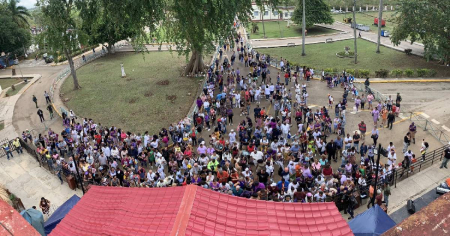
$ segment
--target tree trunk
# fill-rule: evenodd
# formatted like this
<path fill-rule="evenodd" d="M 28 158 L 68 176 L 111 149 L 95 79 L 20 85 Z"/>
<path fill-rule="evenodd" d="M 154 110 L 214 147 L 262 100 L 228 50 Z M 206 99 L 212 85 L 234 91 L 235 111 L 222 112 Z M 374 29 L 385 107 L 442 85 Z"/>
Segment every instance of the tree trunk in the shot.
<path fill-rule="evenodd" d="M 265 11 L 264 10 L 266 9 L 263 9 L 263 11 L 261 15 L 263 30 L 264 38 L 266 38 L 265 26 L 264 21 L 264 15 Z"/>
<path fill-rule="evenodd" d="M 199 52 L 195 50 L 193 50 L 190 60 L 185 69 L 185 70 L 184 74 L 187 76 L 193 76 L 202 72 L 204 72 L 205 67 L 202 56 L 202 52 Z"/>
<path fill-rule="evenodd" d="M 79 85 L 76 73 L 76 68 L 75 68 L 72 56 L 70 55 L 67 49 L 64 49 L 65 54 L 67 58 L 71 71 L 72 79 L 73 77 L 74 90 L 77 90 L 81 88 L 81 86 Z"/>
<path fill-rule="evenodd" d="M 379 10 L 378 19 L 378 29 L 377 46 L 376 53 L 380 53 L 380 42 L 382 22 L 383 0 L 380 0 Z"/>

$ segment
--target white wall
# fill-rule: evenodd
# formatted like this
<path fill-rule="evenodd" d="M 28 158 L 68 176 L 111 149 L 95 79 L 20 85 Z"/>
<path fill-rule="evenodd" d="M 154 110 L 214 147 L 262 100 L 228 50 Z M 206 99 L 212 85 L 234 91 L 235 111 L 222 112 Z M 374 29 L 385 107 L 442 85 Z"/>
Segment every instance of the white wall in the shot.
<path fill-rule="evenodd" d="M 286 9 L 280 9 L 279 12 L 275 11 L 274 12 L 270 10 L 270 8 L 266 6 L 265 9 L 266 7 L 264 18 L 264 20 L 277 20 L 284 19 L 282 20 L 290 19 L 293 13 L 294 9 L 290 9 L 284 10 Z M 261 21 L 261 15 L 262 13 L 257 5 L 252 5 L 252 21 Z M 283 14 L 281 19 L 279 14 Z"/>

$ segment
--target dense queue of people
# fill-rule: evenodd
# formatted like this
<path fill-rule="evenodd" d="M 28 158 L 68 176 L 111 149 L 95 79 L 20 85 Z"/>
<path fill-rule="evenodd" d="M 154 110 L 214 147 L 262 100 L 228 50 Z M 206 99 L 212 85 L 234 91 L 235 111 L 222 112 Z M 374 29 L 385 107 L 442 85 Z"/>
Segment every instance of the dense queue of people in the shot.
<path fill-rule="evenodd" d="M 220 51 L 219 57 L 209 69 L 203 92 L 195 101 L 198 109 L 192 118 L 187 117 L 162 129 L 157 134 L 129 132 L 115 126 L 106 126 L 87 118 L 79 119 L 72 110 L 63 114 L 63 131 L 58 134 L 49 129 L 47 134 L 33 137 L 27 131 L 22 134 L 23 141 L 35 142 L 38 152 L 63 184 L 63 176 L 74 175 L 86 186 L 93 185 L 152 188 L 195 184 L 211 190 L 246 198 L 284 202 L 335 202 L 339 209 L 349 213 L 352 219 L 354 206 L 361 204 L 359 197 L 369 196 L 375 198 L 383 192 L 386 206 L 390 192 L 389 186 L 392 170 L 397 167 L 395 149 L 392 143 L 386 149 L 388 161 L 385 165 L 379 165 L 376 173 L 375 151 L 379 133 L 377 128 L 379 116 L 383 119 L 390 112 L 389 103 L 379 103 L 374 107 L 375 100 L 372 94 L 358 96 L 352 83 L 353 77 L 344 72 L 337 77 L 342 85 L 343 93 L 339 103 L 328 93 L 328 103 L 316 109 L 309 108 L 308 81 L 315 75 L 312 68 L 291 67 L 288 61 L 281 60 L 281 72 L 276 72 L 277 80 L 272 82 L 270 68 L 270 56 L 253 51 L 243 44 L 244 40 L 239 34 L 232 48 L 228 42 Z M 374 128 L 370 133 L 371 142 L 366 138 L 367 126 L 363 120 L 355 132 L 346 132 L 346 111 L 352 99 L 355 106 L 364 109 L 366 102 L 373 111 Z M 386 185 L 382 188 L 372 186 L 375 179 Z M 240 71 L 239 66 L 250 67 L 249 74 Z M 403 153 L 414 158 L 410 150 Z M 339 162 L 338 168 L 333 168 L 333 162 Z M 224 54 L 232 50 L 230 59 Z"/>

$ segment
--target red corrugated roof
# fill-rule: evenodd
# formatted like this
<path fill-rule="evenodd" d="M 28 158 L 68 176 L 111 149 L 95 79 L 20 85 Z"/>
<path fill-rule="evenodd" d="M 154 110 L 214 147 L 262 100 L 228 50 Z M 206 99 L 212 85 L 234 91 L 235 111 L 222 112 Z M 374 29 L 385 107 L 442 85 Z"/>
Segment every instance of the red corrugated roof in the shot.
<path fill-rule="evenodd" d="M 399 236 L 403 235 L 406 236 L 427 235 L 434 236 L 449 235 L 450 231 L 450 193 L 447 193 L 432 202 L 427 206 L 423 208 L 419 211 L 412 215 L 407 218 L 399 224 L 395 226 L 383 234 L 383 236 Z"/>
<path fill-rule="evenodd" d="M 40 234 L 21 216 L 19 212 L 17 212 L 14 208 L 4 201 L 0 199 L 0 221 L 2 225 L 0 225 L 0 235 L 4 235 L 25 236 L 40 236 Z"/>
<path fill-rule="evenodd" d="M 160 188 L 122 188 L 93 186 L 53 231 L 51 235 L 192 235 L 305 235 L 309 234 L 322 235 L 353 235 L 348 225 L 337 209 L 334 203 L 280 203 L 247 199 L 219 193 L 193 185 L 182 187 Z"/>

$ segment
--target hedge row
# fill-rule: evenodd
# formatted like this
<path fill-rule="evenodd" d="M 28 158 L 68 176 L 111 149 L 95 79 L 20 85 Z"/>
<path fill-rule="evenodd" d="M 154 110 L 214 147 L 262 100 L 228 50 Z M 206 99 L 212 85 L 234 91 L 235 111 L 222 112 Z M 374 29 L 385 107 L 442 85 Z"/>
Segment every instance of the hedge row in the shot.
<path fill-rule="evenodd" d="M 375 72 L 371 75 L 375 75 L 376 78 L 386 78 L 390 75 L 394 77 L 403 77 L 401 76 L 410 77 L 432 77 L 436 76 L 437 72 L 435 70 L 431 69 L 415 69 L 417 70 L 410 69 L 400 70 L 398 69 L 390 71 L 385 69 L 379 69 L 381 70 L 373 71 Z M 371 74 L 370 70 L 360 69 L 346 69 L 345 71 L 349 74 L 353 75 L 358 78 L 362 78 L 369 77 Z M 342 73 L 336 68 L 326 68 L 328 69 L 324 69 L 325 73 L 335 74 L 336 73 Z"/>

